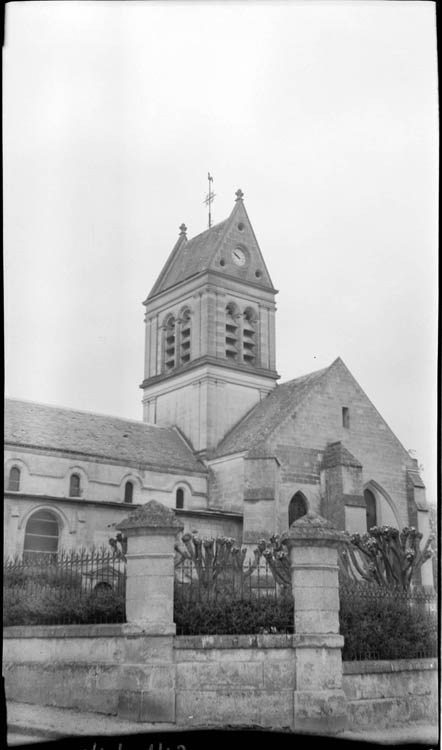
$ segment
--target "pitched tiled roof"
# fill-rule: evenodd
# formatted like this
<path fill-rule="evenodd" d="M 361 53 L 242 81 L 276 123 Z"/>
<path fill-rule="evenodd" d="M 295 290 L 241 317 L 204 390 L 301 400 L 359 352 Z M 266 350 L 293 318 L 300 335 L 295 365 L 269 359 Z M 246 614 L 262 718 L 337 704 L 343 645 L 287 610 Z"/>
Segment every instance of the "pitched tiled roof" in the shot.
<path fill-rule="evenodd" d="M 156 283 L 150 292 L 149 298 L 196 274 L 206 270 L 209 266 L 219 240 L 228 219 L 226 219 L 188 241 L 180 242 L 174 249 Z"/>
<path fill-rule="evenodd" d="M 4 438 L 5 444 L 10 444 L 62 451 L 109 459 L 123 464 L 127 462 L 139 464 L 143 468 L 154 467 L 175 470 L 205 472 L 205 466 L 196 459 L 190 449 L 176 431 L 171 428 L 164 428 L 138 421 L 124 419 L 12 399 L 5 399 L 5 417 Z"/>
<path fill-rule="evenodd" d="M 226 436 L 218 446 L 212 457 L 218 457 L 247 450 L 250 456 L 257 451 L 274 430 L 300 403 L 329 368 L 325 368 L 276 386 L 270 394 L 253 408 Z"/>
<path fill-rule="evenodd" d="M 183 229 L 147 299 L 154 297 L 176 285 L 196 275 L 210 270 L 222 275 L 235 278 L 274 291 L 272 283 L 242 199 L 238 197 L 228 218 L 188 240 Z M 241 247 L 249 258 L 244 267 L 238 267 L 232 260 L 231 253 L 235 246 Z"/>

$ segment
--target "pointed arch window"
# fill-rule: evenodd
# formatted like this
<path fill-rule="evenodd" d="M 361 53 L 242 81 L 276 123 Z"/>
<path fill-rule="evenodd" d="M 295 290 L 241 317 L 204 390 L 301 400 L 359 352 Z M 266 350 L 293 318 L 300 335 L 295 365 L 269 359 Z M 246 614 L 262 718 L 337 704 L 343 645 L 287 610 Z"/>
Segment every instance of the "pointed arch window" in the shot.
<path fill-rule="evenodd" d="M 226 358 L 232 361 L 238 361 L 238 356 L 239 332 L 238 327 L 238 314 L 237 309 L 234 303 L 229 303 L 226 307 L 225 338 L 225 354 Z"/>
<path fill-rule="evenodd" d="M 181 316 L 180 325 L 180 364 L 182 365 L 186 364 L 190 361 L 191 353 L 191 313 L 189 309 L 185 309 Z"/>
<path fill-rule="evenodd" d="M 132 481 L 127 481 L 125 485 L 124 498 L 124 502 L 127 503 L 132 503 L 133 501 L 133 490 L 134 486 Z"/>
<path fill-rule="evenodd" d="M 377 526 L 377 518 L 376 499 L 372 491 L 367 488 L 364 492 L 364 497 L 366 505 L 366 517 L 367 531 L 369 531 L 372 527 Z"/>
<path fill-rule="evenodd" d="M 176 362 L 176 322 L 174 316 L 169 316 L 166 321 L 164 328 L 164 363 L 166 371 L 172 370 L 175 366 Z"/>
<path fill-rule="evenodd" d="M 18 492 L 20 489 L 20 477 L 21 473 L 19 467 L 13 466 L 10 470 L 9 474 L 8 485 L 8 490 Z"/>
<path fill-rule="evenodd" d="M 35 512 L 29 519 L 26 525 L 24 545 L 24 557 L 30 557 L 42 555 L 56 555 L 58 550 L 59 536 L 59 523 L 57 517 L 53 512 L 41 509 Z"/>
<path fill-rule="evenodd" d="M 70 476 L 69 493 L 69 497 L 81 497 L 81 480 L 79 474 L 74 473 Z"/>
<path fill-rule="evenodd" d="M 184 507 L 184 491 L 181 487 L 176 490 L 176 508 L 179 509 L 183 509 Z"/>
<path fill-rule="evenodd" d="M 306 499 L 302 492 L 298 491 L 292 498 L 289 505 L 289 527 L 297 520 L 307 513 L 308 508 Z"/>
<path fill-rule="evenodd" d="M 243 334 L 242 338 L 243 360 L 246 364 L 252 365 L 256 364 L 256 329 L 257 319 L 256 314 L 253 309 L 247 308 L 244 313 L 243 320 Z"/>

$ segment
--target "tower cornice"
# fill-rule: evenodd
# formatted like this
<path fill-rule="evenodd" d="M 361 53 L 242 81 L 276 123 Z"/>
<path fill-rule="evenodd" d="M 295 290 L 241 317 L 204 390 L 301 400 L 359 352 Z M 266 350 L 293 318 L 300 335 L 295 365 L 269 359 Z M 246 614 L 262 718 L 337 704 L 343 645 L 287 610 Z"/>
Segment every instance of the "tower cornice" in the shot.
<path fill-rule="evenodd" d="M 170 372 L 164 372 L 154 376 L 144 379 L 139 388 L 144 389 L 161 382 L 171 381 L 171 384 L 180 375 L 184 375 L 197 369 L 203 367 L 210 366 L 227 370 L 231 373 L 237 372 L 261 378 L 265 378 L 274 381 L 281 377 L 276 371 L 245 364 L 241 363 L 233 363 L 229 361 L 224 361 L 213 356 L 206 356 L 193 360 L 187 364 L 175 369 Z"/>

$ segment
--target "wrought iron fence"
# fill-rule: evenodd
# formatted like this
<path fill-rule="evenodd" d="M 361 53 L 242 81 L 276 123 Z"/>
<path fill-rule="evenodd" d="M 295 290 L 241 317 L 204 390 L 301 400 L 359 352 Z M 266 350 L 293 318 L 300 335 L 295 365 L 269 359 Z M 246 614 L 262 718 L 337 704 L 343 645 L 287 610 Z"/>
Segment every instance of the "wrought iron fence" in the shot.
<path fill-rule="evenodd" d="M 125 622 L 125 583 L 126 577 L 125 562 L 121 555 L 104 549 L 98 550 L 56 554 L 29 553 L 22 557 L 6 561 L 4 565 L 3 619 L 4 625 L 21 625 Z"/>
<path fill-rule="evenodd" d="M 345 583 L 340 585 L 340 626 L 345 642 L 342 656 L 344 660 L 364 660 L 417 658 L 434 657 L 438 654 L 437 599 L 435 592 L 417 588 L 410 591 L 399 589 L 388 589 L 379 585 L 362 582 Z"/>
<path fill-rule="evenodd" d="M 217 568 L 186 559 L 175 570 L 174 618 L 177 628 L 177 633 L 181 635 L 200 634 L 245 634 L 268 633 L 293 633 L 293 599 L 290 587 L 276 583 L 267 561 L 263 560 L 258 564 L 254 563 L 234 564 Z"/>

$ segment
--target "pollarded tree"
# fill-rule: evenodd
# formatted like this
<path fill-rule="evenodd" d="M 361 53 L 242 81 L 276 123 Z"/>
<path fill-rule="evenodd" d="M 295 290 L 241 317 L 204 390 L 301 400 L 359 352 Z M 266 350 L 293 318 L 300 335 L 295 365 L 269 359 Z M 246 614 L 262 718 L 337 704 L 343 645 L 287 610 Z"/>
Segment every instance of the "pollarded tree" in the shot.
<path fill-rule="evenodd" d="M 358 581 L 363 580 L 391 589 L 397 589 L 410 590 L 415 575 L 424 562 L 432 557 L 434 553 L 432 546 L 434 539 L 431 533 L 422 550 L 419 545 L 423 535 L 412 527 L 406 527 L 400 531 L 392 527 L 373 527 L 366 534 L 348 534 L 348 544 L 341 546 L 339 558 L 340 570 L 346 580 Z"/>
<path fill-rule="evenodd" d="M 175 545 L 175 566 L 178 580 L 182 583 L 190 583 L 196 579 L 205 596 L 215 596 L 227 589 L 240 593 L 243 589 L 246 582 L 258 566 L 261 553 L 258 548 L 254 550 L 253 559 L 249 564 L 245 563 L 247 551 L 236 545 L 234 539 L 225 537 L 211 538 L 200 538 L 197 532 L 183 534 L 180 542 Z"/>
<path fill-rule="evenodd" d="M 291 574 L 289 557 L 287 548 L 281 544 L 280 535 L 272 535 L 268 541 L 262 539 L 258 544 L 258 550 L 265 559 L 277 584 L 282 586 L 291 590 Z"/>

